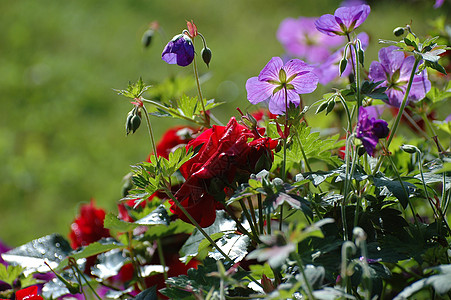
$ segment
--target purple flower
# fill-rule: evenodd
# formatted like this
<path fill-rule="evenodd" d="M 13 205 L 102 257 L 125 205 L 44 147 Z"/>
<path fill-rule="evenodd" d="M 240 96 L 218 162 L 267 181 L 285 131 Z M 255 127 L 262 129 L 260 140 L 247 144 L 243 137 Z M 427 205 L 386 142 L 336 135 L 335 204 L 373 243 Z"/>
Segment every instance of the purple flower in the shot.
<path fill-rule="evenodd" d="M 396 107 L 400 107 L 406 91 L 408 82 L 410 77 L 415 60 L 416 59 L 412 56 L 405 57 L 403 52 L 402 52 L 395 46 L 390 46 L 382 49 L 379 52 L 379 61 L 373 61 L 370 66 L 369 71 L 369 78 L 373 80 L 374 82 L 383 81 L 380 86 L 383 87 L 387 87 L 386 93 L 388 97 L 388 104 Z M 419 74 L 414 75 L 412 86 L 408 96 L 408 100 L 417 101 L 423 99 L 428 91 L 431 89 L 431 83 L 428 79 L 426 70 L 424 70 Z"/>
<path fill-rule="evenodd" d="M 277 38 L 286 50 L 288 54 L 299 58 L 303 58 L 310 63 L 322 63 L 328 58 L 331 53 L 331 49 L 338 47 L 344 42 L 344 38 L 340 36 L 328 37 L 322 34 L 316 30 L 315 23 L 316 18 L 299 17 L 298 19 L 288 18 L 282 21 L 277 32 Z"/>
<path fill-rule="evenodd" d="M 387 122 L 381 119 L 377 119 L 372 116 L 375 112 L 375 110 L 369 108 L 359 107 L 359 115 L 358 122 L 356 130 L 356 137 L 360 139 L 362 143 L 368 154 L 372 156 L 374 155 L 374 151 L 380 138 L 384 138 L 388 136 L 389 131 Z"/>
<path fill-rule="evenodd" d="M 162 55 L 162 59 L 169 64 L 176 64 L 180 66 L 188 66 L 193 61 L 194 57 L 194 48 L 193 43 L 191 39 L 188 35 L 184 34 L 181 34 L 174 36 L 172 40 L 167 44 L 163 51 Z"/>
<path fill-rule="evenodd" d="M 366 19 L 370 12 L 370 6 L 365 4 L 364 5 L 340 7 L 335 11 L 334 15 L 328 14 L 321 16 L 315 23 L 317 29 L 321 32 L 330 36 L 339 35 L 346 35 L 350 33 L 355 29 L 361 25 Z"/>
<path fill-rule="evenodd" d="M 269 99 L 269 109 L 272 114 L 281 114 L 285 111 L 290 102 L 297 106 L 300 104 L 300 99 L 299 94 L 311 93 L 317 88 L 318 78 L 312 71 L 313 67 L 298 59 L 293 59 L 289 61 L 284 65 L 281 57 L 273 57 L 263 69 L 260 73 L 258 77 L 249 78 L 246 83 L 247 97 L 252 104 L 256 104 Z"/>

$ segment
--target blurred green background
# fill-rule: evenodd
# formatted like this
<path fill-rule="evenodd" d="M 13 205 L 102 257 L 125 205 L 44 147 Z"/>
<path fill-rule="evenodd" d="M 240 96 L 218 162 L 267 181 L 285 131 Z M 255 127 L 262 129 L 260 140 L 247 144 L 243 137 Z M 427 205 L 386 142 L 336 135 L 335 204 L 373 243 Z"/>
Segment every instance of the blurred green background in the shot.
<path fill-rule="evenodd" d="M 317 1 L 206 0 L 174 1 L 159 0 L 145 1 L 136 0 L 98 1 L 87 0 L 67 1 L 41 0 L 0 1 L 0 114 L 0 239 L 11 246 L 17 246 L 32 239 L 55 232 L 66 235 L 81 203 L 85 203 L 94 198 L 97 205 L 109 211 L 116 211 L 116 204 L 121 196 L 121 180 L 133 164 L 145 159 L 151 150 L 145 130 L 140 130 L 134 135 L 126 137 L 124 127 L 126 116 L 131 107 L 126 98 L 117 95 L 112 89 L 125 89 L 129 81 L 135 81 L 141 76 L 146 83 L 161 82 L 170 75 L 180 74 L 192 77 L 192 69 L 168 65 L 161 60 L 161 52 L 167 41 L 186 27 L 186 20 L 194 20 L 214 53 L 210 69 L 199 63 L 201 74 L 209 73 L 211 79 L 203 84 L 204 96 L 226 102 L 223 108 L 213 111 L 221 121 L 226 122 L 231 115 L 236 115 L 235 107 L 247 108 L 245 82 L 249 77 L 256 76 L 271 57 L 284 55 L 283 49 L 276 39 L 275 34 L 280 23 L 285 17 L 316 16 L 333 12 L 342 1 L 323 0 Z M 361 29 L 367 31 L 372 38 L 366 62 L 377 57 L 377 38 L 391 39 L 393 28 L 412 22 L 413 29 L 421 35 L 428 31 L 427 21 L 450 11 L 449 2 L 439 10 L 433 9 L 434 0 L 425 1 L 370 1 L 372 11 Z M 165 35 L 156 35 L 149 49 L 142 49 L 141 36 L 151 21 L 158 21 Z M 174 122 L 168 119 L 152 120 L 157 137 Z M 194 88 L 187 94 L 196 95 Z"/>

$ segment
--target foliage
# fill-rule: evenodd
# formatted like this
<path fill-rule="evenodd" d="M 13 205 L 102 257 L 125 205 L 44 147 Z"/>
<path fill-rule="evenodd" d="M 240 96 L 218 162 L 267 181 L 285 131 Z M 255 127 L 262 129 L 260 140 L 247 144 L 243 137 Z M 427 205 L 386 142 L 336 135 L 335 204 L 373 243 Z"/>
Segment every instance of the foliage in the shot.
<path fill-rule="evenodd" d="M 146 85 L 143 79 L 115 91 L 134 106 L 126 119 L 126 133 L 148 131 L 151 153 L 145 162 L 136 163 L 124 178 L 123 197 L 117 204 L 119 214 L 91 206 L 81 206 L 82 213 L 71 226 L 81 240 L 78 245 L 58 234 L 47 235 L 1 254 L 5 264 L 0 264 L 0 296 L 10 298 L 23 287 L 40 283 L 45 299 L 68 298 L 77 295 L 89 299 L 267 299 L 361 299 L 408 298 L 421 291 L 431 297 L 442 296 L 451 291 L 449 262 L 451 231 L 447 218 L 451 196 L 449 136 L 436 133 L 442 127 L 433 125 L 429 117 L 437 108 L 449 101 L 449 78 L 445 77 L 448 66 L 443 63 L 451 36 L 417 38 L 410 25 L 394 30 L 399 41 L 383 41 L 396 46 L 408 56 L 387 79 L 391 85 L 384 87 L 385 81 L 372 82 L 365 68 L 365 47 L 354 31 L 364 22 L 370 11 L 369 5 L 338 8 L 331 24 L 325 23 L 332 15 L 323 16 L 318 30 L 327 34 L 345 36 L 348 42 L 336 49 L 338 62 L 322 61 L 319 70 L 296 57 L 284 64 L 281 58 L 273 57 L 257 77 L 251 77 L 246 85 L 250 102 L 269 102 L 269 109 L 245 114 L 239 109 L 241 120 L 231 117 L 226 127 L 215 116 L 215 109 L 220 103 L 203 97 L 196 57 L 176 61 L 181 66 L 192 65 L 197 96 L 189 96 L 184 92 L 190 84 L 181 79 L 162 80 L 154 85 Z M 312 104 L 304 106 L 302 93 L 314 90 L 321 79 L 317 74 L 327 66 L 345 77 L 332 79 L 337 88 Z M 185 47 L 208 50 L 210 55 L 204 62 L 210 66 L 212 52 L 207 46 L 207 40 L 193 21 L 187 21 L 187 28 L 177 35 Z M 172 128 L 171 134 L 157 143 L 153 132 L 156 122 L 149 117 L 188 121 L 191 125 Z M 402 103 L 396 110 L 389 128 L 384 120 L 390 112 L 381 113 L 378 107 L 387 101 L 389 92 L 401 93 Z M 176 55 L 185 57 L 173 40 L 165 48 L 163 60 L 172 65 Z M 333 121 L 334 129 L 314 128 L 308 122 L 323 113 Z M 409 130 L 409 126 L 422 137 L 410 140 L 401 136 L 400 132 Z M 416 73 L 425 69 L 431 75 L 422 77 L 425 86 L 415 85 Z M 408 94 L 421 88 L 424 99 L 410 99 Z M 38 282 L 32 278 L 44 275 L 50 277 Z M 151 23 L 152 34 L 159 27 Z M 401 75 L 409 81 L 397 82 Z M 449 116 L 442 122 L 449 127 Z M 156 150 L 165 146 L 164 153 Z M 409 143 L 401 146 L 401 139 Z"/>

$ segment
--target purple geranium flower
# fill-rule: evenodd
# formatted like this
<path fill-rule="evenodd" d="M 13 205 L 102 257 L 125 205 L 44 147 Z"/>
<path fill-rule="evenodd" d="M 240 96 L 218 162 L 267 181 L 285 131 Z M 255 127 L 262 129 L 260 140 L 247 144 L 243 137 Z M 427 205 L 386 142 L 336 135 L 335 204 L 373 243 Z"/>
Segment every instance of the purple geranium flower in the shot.
<path fill-rule="evenodd" d="M 433 7 L 436 8 L 438 8 L 442 6 L 444 2 L 444 0 L 436 0 L 436 1 Z"/>
<path fill-rule="evenodd" d="M 248 95 L 248 99 L 253 105 L 269 99 L 269 109 L 272 114 L 281 114 L 286 111 L 286 106 L 293 102 L 297 107 L 300 103 L 299 94 L 311 93 L 317 88 L 318 78 L 312 71 L 313 67 L 298 59 L 293 59 L 289 61 L 284 65 L 281 57 L 273 57 L 263 69 L 260 73 L 258 77 L 249 78 L 246 83 L 246 88 Z"/>
<path fill-rule="evenodd" d="M 360 139 L 362 143 L 368 154 L 372 156 L 374 155 L 374 151 L 380 138 L 384 138 L 388 136 L 389 131 L 387 122 L 381 119 L 376 119 L 373 115 L 375 114 L 375 110 L 369 108 L 359 107 L 359 115 L 358 122 L 356 130 L 356 137 Z"/>
<path fill-rule="evenodd" d="M 288 18 L 282 21 L 277 32 L 277 38 L 286 50 L 288 54 L 299 58 L 303 58 L 310 63 L 322 63 L 328 58 L 331 53 L 331 50 L 343 44 L 344 38 L 340 36 L 328 37 L 322 34 L 316 30 L 315 23 L 316 18 L 300 17 L 296 19 L 292 18 Z"/>
<path fill-rule="evenodd" d="M 403 52 L 398 50 L 400 49 L 395 46 L 390 46 L 382 49 L 379 52 L 379 61 L 373 61 L 370 66 L 369 71 L 369 78 L 373 80 L 374 82 L 383 81 L 380 86 L 387 87 L 386 93 L 388 97 L 388 104 L 396 107 L 400 107 L 406 91 L 408 83 L 415 60 L 416 59 L 412 56 L 405 57 Z M 426 70 L 423 70 L 421 73 L 414 76 L 412 85 L 408 96 L 408 100 L 417 101 L 423 99 L 428 91 L 431 89 L 431 83 L 428 79 Z"/>
<path fill-rule="evenodd" d="M 169 64 L 176 64 L 180 66 L 188 66 L 193 61 L 194 57 L 194 48 L 193 43 L 191 39 L 188 35 L 184 34 L 181 34 L 174 36 L 172 40 L 167 44 L 163 51 L 162 55 L 162 59 Z"/>
<path fill-rule="evenodd" d="M 366 19 L 370 12 L 370 6 L 365 4 L 364 5 L 340 7 L 335 11 L 334 15 L 328 14 L 321 16 L 315 23 L 317 29 L 321 32 L 330 36 L 339 35 L 346 35 L 350 33 L 355 29 L 361 25 Z"/>

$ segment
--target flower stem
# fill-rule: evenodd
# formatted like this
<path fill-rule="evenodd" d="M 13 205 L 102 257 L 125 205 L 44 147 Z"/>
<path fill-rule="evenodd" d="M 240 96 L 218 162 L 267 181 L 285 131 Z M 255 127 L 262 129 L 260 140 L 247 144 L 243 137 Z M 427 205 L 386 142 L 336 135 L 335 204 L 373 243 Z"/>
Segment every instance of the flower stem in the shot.
<path fill-rule="evenodd" d="M 160 238 L 157 238 L 156 242 L 157 244 L 157 249 L 160 262 L 163 267 L 163 272 L 165 283 L 168 278 L 168 274 L 166 268 L 167 266 L 165 261 L 164 254 Z"/>
<path fill-rule="evenodd" d="M 258 237 L 258 233 L 256 229 L 253 221 L 246 206 L 245 205 L 243 199 L 240 199 L 239 202 L 241 206 L 242 210 L 246 217 L 246 218 L 248 221 L 255 239 L 259 244 L 260 242 Z"/>
<path fill-rule="evenodd" d="M 263 234 L 264 230 L 264 222 L 263 209 L 263 205 L 262 196 L 263 195 L 259 194 L 256 196 L 258 197 L 258 201 L 259 217 L 259 223 L 260 233 Z"/>
<path fill-rule="evenodd" d="M 196 56 L 194 56 L 193 63 L 194 74 L 196 81 L 199 99 L 197 100 L 201 102 L 202 108 L 202 109 L 204 116 L 205 126 L 209 128 L 210 126 L 210 118 L 206 110 L 205 111 L 205 107 L 202 94 L 199 78 L 196 60 Z"/>
<path fill-rule="evenodd" d="M 420 61 L 420 58 L 416 57 L 415 56 L 415 60 L 414 65 L 411 72 L 408 84 L 406 90 L 405 94 L 400 107 L 396 118 L 392 127 L 392 129 L 387 142 L 386 147 L 388 149 L 391 142 L 396 132 L 398 127 L 404 110 L 407 103 L 409 93 L 410 93 L 411 88 L 416 70 Z"/>
<path fill-rule="evenodd" d="M 157 166 L 158 170 L 162 171 L 161 170 L 160 161 L 157 152 L 157 150 L 152 128 L 148 112 L 144 105 L 142 106 L 146 119 L 146 120 L 149 136 L 151 143 L 153 153 L 154 153 Z"/>

